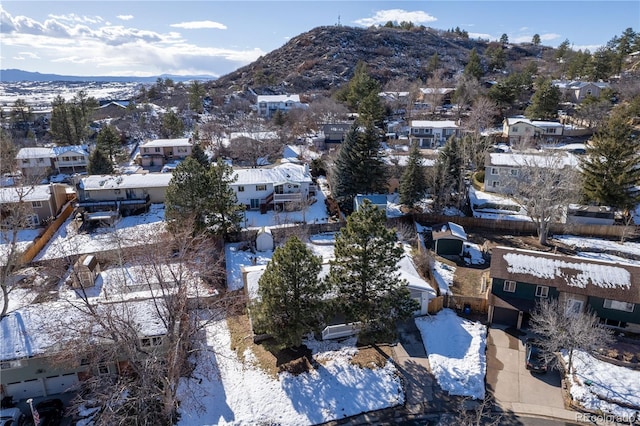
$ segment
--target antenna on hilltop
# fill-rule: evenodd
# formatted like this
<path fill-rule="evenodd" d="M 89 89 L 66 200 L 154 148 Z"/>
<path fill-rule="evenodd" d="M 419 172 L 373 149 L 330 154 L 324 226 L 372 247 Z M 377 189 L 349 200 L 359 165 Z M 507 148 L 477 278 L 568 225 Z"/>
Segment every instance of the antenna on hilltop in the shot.
<path fill-rule="evenodd" d="M 340 15 L 338 15 L 338 17 L 337 26 L 341 26 L 340 19 Z"/>

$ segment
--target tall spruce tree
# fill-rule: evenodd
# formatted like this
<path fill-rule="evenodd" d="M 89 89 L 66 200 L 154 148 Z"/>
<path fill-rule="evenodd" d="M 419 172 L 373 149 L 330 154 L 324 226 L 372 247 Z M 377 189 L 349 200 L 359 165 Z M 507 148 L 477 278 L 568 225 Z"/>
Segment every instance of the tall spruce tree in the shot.
<path fill-rule="evenodd" d="M 427 188 L 427 182 L 422 157 L 417 142 L 413 142 L 406 167 L 401 177 L 399 191 L 400 199 L 400 203 L 408 207 L 413 208 L 417 202 L 423 198 Z"/>
<path fill-rule="evenodd" d="M 356 194 L 369 194 L 385 192 L 387 181 L 387 171 L 380 145 L 380 141 L 377 128 L 370 122 L 362 133 L 356 123 L 349 129 L 336 159 L 332 179 L 332 193 L 343 209 L 350 210 Z"/>
<path fill-rule="evenodd" d="M 464 69 L 464 75 L 470 76 L 476 79 L 480 79 L 484 74 L 483 68 L 482 67 L 480 58 L 475 47 L 471 51 L 469 56 L 469 60 L 467 64 Z"/>
<path fill-rule="evenodd" d="M 221 160 L 209 167 L 204 166 L 192 157 L 187 157 L 174 171 L 166 193 L 166 216 L 171 230 L 182 230 L 184 225 L 193 224 L 196 231 L 205 230 L 215 235 L 224 236 L 237 229 L 241 221 L 241 214 L 242 206 L 238 204 L 235 193 L 229 185 L 236 180 L 232 168 Z"/>
<path fill-rule="evenodd" d="M 541 78 L 536 82 L 534 95 L 532 97 L 531 104 L 525 111 L 525 115 L 530 119 L 545 120 L 552 119 L 557 117 L 558 105 L 561 99 L 561 92 L 559 88 L 553 84 L 550 78 Z"/>
<path fill-rule="evenodd" d="M 294 236 L 288 240 L 285 244 L 274 251 L 273 256 L 259 282 L 259 289 L 260 301 L 252 308 L 255 328 L 261 332 L 271 335 L 277 342 L 277 346 L 286 347 L 297 347 L 301 345 L 303 337 L 317 328 L 323 321 L 323 298 L 326 292 L 326 287 L 318 276 L 321 269 L 321 257 L 315 256 L 312 252 L 304 243 Z"/>
<path fill-rule="evenodd" d="M 108 175 L 114 173 L 114 169 L 112 161 L 109 158 L 101 149 L 96 149 L 92 151 L 89 157 L 87 168 L 87 173 L 91 175 Z"/>
<path fill-rule="evenodd" d="M 637 205 L 640 201 L 640 191 L 638 187 L 640 183 L 640 141 L 632 137 L 632 129 L 626 116 L 619 112 L 614 112 L 603 129 L 595 135 L 591 143 L 587 145 L 587 152 L 581 162 L 581 172 L 583 180 L 583 191 L 586 201 L 627 211 Z"/>
<path fill-rule="evenodd" d="M 98 133 L 96 141 L 97 148 L 107 155 L 112 162 L 116 161 L 116 157 L 122 152 L 121 138 L 114 126 L 108 125 L 101 129 Z"/>
<path fill-rule="evenodd" d="M 338 298 L 338 303 L 349 321 L 361 321 L 364 332 L 387 332 L 392 330 L 397 320 L 408 318 L 418 308 L 416 303 L 410 296 L 406 281 L 399 279 L 398 262 L 403 254 L 403 249 L 396 244 L 395 230 L 386 228 L 386 213 L 366 200 L 360 209 L 349 216 L 347 224 L 336 237 L 335 250 L 335 259 L 331 263 L 328 281 Z"/>

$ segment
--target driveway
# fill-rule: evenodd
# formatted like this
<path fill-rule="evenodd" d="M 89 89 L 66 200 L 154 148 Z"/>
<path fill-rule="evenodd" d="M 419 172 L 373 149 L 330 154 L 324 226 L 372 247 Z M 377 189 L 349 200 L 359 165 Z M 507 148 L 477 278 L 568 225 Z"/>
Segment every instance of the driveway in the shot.
<path fill-rule="evenodd" d="M 526 369 L 524 342 L 527 338 L 526 334 L 513 329 L 493 326 L 489 328 L 487 340 L 487 385 L 494 393 L 496 405 L 504 411 L 509 411 L 572 420 L 576 420 L 576 412 L 565 410 L 562 395 L 560 373 L 554 370 L 544 374 L 535 374 Z"/>

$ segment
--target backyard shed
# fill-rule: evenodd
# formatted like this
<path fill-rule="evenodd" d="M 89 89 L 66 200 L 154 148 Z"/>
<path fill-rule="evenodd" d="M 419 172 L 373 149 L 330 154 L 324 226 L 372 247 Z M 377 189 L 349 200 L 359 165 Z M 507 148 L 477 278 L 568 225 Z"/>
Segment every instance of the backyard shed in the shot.
<path fill-rule="evenodd" d="M 454 255 L 458 256 L 462 256 L 464 251 L 464 243 L 467 239 L 467 235 L 462 226 L 448 221 L 447 223 L 435 225 L 432 228 L 433 248 L 436 254 L 443 256 L 450 256 Z"/>
<path fill-rule="evenodd" d="M 256 251 L 269 251 L 274 249 L 274 241 L 273 236 L 270 230 L 266 227 L 262 227 L 258 232 L 256 238 Z"/>

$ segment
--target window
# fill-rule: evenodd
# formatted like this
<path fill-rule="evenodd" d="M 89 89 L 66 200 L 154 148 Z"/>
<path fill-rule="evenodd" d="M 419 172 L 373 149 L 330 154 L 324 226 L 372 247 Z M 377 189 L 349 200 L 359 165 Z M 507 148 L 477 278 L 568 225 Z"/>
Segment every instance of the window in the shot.
<path fill-rule="evenodd" d="M 187 148 L 185 147 L 178 147 L 177 150 L 178 153 L 185 153 L 187 152 Z"/>
<path fill-rule="evenodd" d="M 495 188 L 500 186 L 500 182 L 498 181 L 493 181 L 492 183 L 492 187 L 494 187 Z"/>
<path fill-rule="evenodd" d="M 582 312 L 583 310 L 583 303 L 585 303 L 581 300 L 572 299 L 568 299 L 566 307 L 566 314 L 570 316 L 574 316 Z"/>
<path fill-rule="evenodd" d="M 22 159 L 22 163 L 25 164 L 29 164 L 30 162 L 30 160 L 28 159 Z"/>
<path fill-rule="evenodd" d="M 499 173 L 499 172 L 498 168 L 491 168 L 491 175 L 498 175 Z"/>
<path fill-rule="evenodd" d="M 554 134 L 556 133 L 556 129 L 554 128 L 547 128 L 545 133 Z"/>
<path fill-rule="evenodd" d="M 148 338 L 145 338 L 141 339 L 141 345 L 144 347 L 150 347 L 151 345 L 151 340 Z"/>
<path fill-rule="evenodd" d="M 512 129 L 513 134 L 514 133 L 517 133 L 518 131 L 518 127 L 514 126 Z"/>
<path fill-rule="evenodd" d="M 548 286 L 544 286 L 538 285 L 536 288 L 535 297 L 548 298 L 549 288 Z"/>
<path fill-rule="evenodd" d="M 515 292 L 516 286 L 516 281 L 506 280 L 504 281 L 503 290 L 506 292 L 511 292 L 511 293 Z"/>
<path fill-rule="evenodd" d="M 44 158 L 38 158 L 38 163 L 43 163 L 45 162 Z"/>
<path fill-rule="evenodd" d="M 150 152 L 149 151 L 149 148 L 143 148 L 143 152 L 146 153 Z"/>
<path fill-rule="evenodd" d="M 62 159 L 64 161 L 68 161 L 66 162 L 70 161 L 70 157 L 66 156 L 63 156 Z"/>
<path fill-rule="evenodd" d="M 604 308 L 623 311 L 626 312 L 633 312 L 634 310 L 634 303 L 616 301 L 614 300 L 605 299 L 603 305 Z"/>
<path fill-rule="evenodd" d="M 242 186 L 238 186 L 238 192 L 243 192 L 245 191 L 245 187 L 241 185 Z"/>
<path fill-rule="evenodd" d="M 267 187 L 265 184 L 260 184 L 262 185 L 256 185 L 256 191 L 266 191 Z"/>
<path fill-rule="evenodd" d="M 517 169 L 510 169 L 510 175 L 513 176 L 518 176 L 519 172 L 519 170 Z"/>
<path fill-rule="evenodd" d="M 33 208 L 41 208 L 42 206 L 42 202 L 40 201 L 32 201 L 31 203 Z"/>
<path fill-rule="evenodd" d="M 11 361 L 4 361 L 0 362 L 0 369 L 3 370 L 9 369 L 18 368 L 22 366 L 22 364 L 20 360 L 15 360 Z"/>
<path fill-rule="evenodd" d="M 162 337 L 158 337 L 160 336 L 156 337 L 152 337 L 151 342 L 152 346 L 158 346 L 162 345 Z"/>
<path fill-rule="evenodd" d="M 154 152 L 159 153 L 160 152 L 160 148 L 159 147 L 155 147 L 157 148 L 154 148 Z"/>
<path fill-rule="evenodd" d="M 251 199 L 250 202 L 250 208 L 253 209 L 258 209 L 260 206 L 260 200 L 258 199 Z"/>
<path fill-rule="evenodd" d="M 119 189 L 114 189 L 114 192 L 116 195 L 121 193 L 121 190 Z"/>
<path fill-rule="evenodd" d="M 98 366 L 98 373 L 102 375 L 105 374 L 109 374 L 109 366 L 104 364 Z"/>
<path fill-rule="evenodd" d="M 29 226 L 37 226 L 39 223 L 39 217 L 36 215 L 31 215 L 27 217 L 27 222 Z"/>

